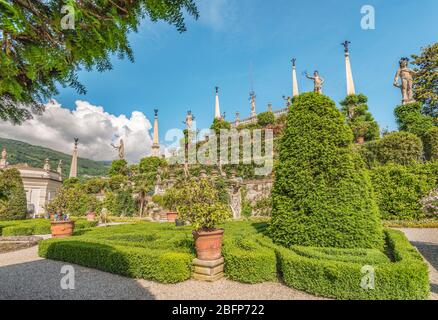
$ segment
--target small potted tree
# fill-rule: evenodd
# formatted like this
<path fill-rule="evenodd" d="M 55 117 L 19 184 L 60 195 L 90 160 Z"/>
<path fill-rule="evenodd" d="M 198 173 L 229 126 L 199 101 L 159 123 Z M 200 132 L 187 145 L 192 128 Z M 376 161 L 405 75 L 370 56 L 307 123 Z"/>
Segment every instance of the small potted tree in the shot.
<path fill-rule="evenodd" d="M 160 198 L 160 202 L 159 204 L 168 210 L 166 214 L 168 223 L 169 222 L 176 222 L 178 216 L 177 209 L 178 198 L 177 197 L 177 191 L 175 188 L 171 188 L 166 191 L 166 193 Z"/>
<path fill-rule="evenodd" d="M 231 217 L 229 206 L 220 199 L 218 190 L 215 187 L 212 182 L 204 178 L 197 180 L 190 180 L 184 183 L 172 192 L 177 193 L 174 198 L 177 202 L 178 217 L 182 220 L 190 222 L 194 229 L 192 233 L 194 237 L 197 256 L 198 260 L 211 261 L 216 260 L 221 258 L 221 249 L 224 230 L 217 228 L 217 225 Z"/>
<path fill-rule="evenodd" d="M 69 215 L 63 213 L 68 211 L 69 196 L 70 196 L 67 189 L 61 188 L 55 198 L 45 207 L 48 212 L 57 212 L 53 217 L 51 215 L 51 231 L 52 237 L 57 238 L 68 237 L 72 235 L 74 230 L 74 221 L 71 221 Z"/>

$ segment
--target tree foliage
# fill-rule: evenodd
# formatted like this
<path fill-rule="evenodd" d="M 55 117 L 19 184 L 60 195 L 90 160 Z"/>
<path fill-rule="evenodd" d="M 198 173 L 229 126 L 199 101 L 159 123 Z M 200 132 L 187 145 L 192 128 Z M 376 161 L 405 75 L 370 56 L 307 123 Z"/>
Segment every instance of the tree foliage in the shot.
<path fill-rule="evenodd" d="M 364 94 L 350 95 L 340 102 L 342 107 L 342 111 L 347 118 L 347 123 L 351 128 L 353 132 L 356 142 L 359 137 L 363 137 L 366 141 L 370 141 L 379 138 L 380 134 L 379 127 L 377 123 L 374 119 L 372 115 L 368 110 L 367 102 L 368 98 Z"/>
<path fill-rule="evenodd" d="M 185 31 L 184 12 L 198 19 L 198 12 L 193 0 L 96 0 L 90 1 L 68 0 L 29 1 L 23 0 L 2 0 L 0 4 L 0 73 L 0 118 L 18 123 L 31 117 L 31 112 L 43 112 L 42 102 L 57 93 L 57 84 L 74 88 L 80 93 L 85 93 L 85 88 L 78 80 L 77 72 L 82 68 L 89 70 L 95 68 L 99 71 L 110 70 L 112 66 L 110 60 L 111 56 L 115 54 L 119 58 L 128 57 L 132 62 L 133 56 L 128 39 L 128 33 L 132 31 L 136 32 L 142 20 L 147 17 L 153 22 L 161 20 L 175 26 L 179 32 Z M 65 28 L 65 24 L 71 16 L 74 20 L 74 28 Z M 64 5 L 69 5 L 67 11 L 63 10 Z"/>
<path fill-rule="evenodd" d="M 228 205 L 221 202 L 218 191 L 215 187 L 214 183 L 206 179 L 202 178 L 198 180 L 193 179 L 186 181 L 183 183 L 166 191 L 165 199 L 167 198 L 166 203 L 172 203 L 172 206 L 177 207 L 178 217 L 179 219 L 190 222 L 195 229 L 207 231 L 214 230 L 218 224 L 223 222 L 232 216 Z"/>
<path fill-rule="evenodd" d="M 119 159 L 121 160 L 114 160 L 111 165 L 109 172 L 109 176 L 111 177 L 119 175 L 126 176 L 130 175 L 129 174 L 129 169 L 127 161 L 123 159 Z"/>
<path fill-rule="evenodd" d="M 403 165 L 419 162 L 422 158 L 423 150 L 423 145 L 421 139 L 417 136 L 408 132 L 393 132 L 386 135 L 378 142 L 377 149 L 377 160 L 383 165 L 390 162 Z"/>
<path fill-rule="evenodd" d="M 294 99 L 293 106 L 294 112 L 290 112 L 279 146 L 279 159 L 275 169 L 275 178 L 272 195 L 273 207 L 269 232 L 274 241 L 287 247 L 295 245 L 330 247 L 360 247 L 365 248 L 382 246 L 382 229 L 378 210 L 372 190 L 371 182 L 360 158 L 352 149 L 353 134 L 350 128 L 346 125 L 344 116 L 336 107 L 334 102 L 324 95 L 313 93 L 304 93 Z"/>
<path fill-rule="evenodd" d="M 415 134 L 420 137 L 423 137 L 426 132 L 433 127 L 433 117 L 425 115 L 421 113 L 422 105 L 418 103 L 411 103 L 403 105 L 397 106 L 394 111 L 395 118 L 400 131 L 406 131 Z"/>
<path fill-rule="evenodd" d="M 9 170 L 0 171 L 0 195 L 3 195 L 0 198 L 0 220 L 17 220 L 26 218 L 27 207 L 27 203 L 26 196 L 21 177 L 20 172 L 16 169 L 7 169 Z"/>
<path fill-rule="evenodd" d="M 275 116 L 273 112 L 271 111 L 266 111 L 268 112 L 263 112 L 257 115 L 257 122 L 261 127 L 265 127 L 265 126 L 274 124 L 275 122 Z"/>
<path fill-rule="evenodd" d="M 417 66 L 415 67 L 416 74 L 414 78 L 414 91 L 415 99 L 423 103 L 423 108 L 422 110 L 424 114 L 434 117 L 438 117 L 438 46 L 438 42 L 421 49 L 423 50 L 420 55 L 412 55 L 413 61 L 412 63 Z"/>

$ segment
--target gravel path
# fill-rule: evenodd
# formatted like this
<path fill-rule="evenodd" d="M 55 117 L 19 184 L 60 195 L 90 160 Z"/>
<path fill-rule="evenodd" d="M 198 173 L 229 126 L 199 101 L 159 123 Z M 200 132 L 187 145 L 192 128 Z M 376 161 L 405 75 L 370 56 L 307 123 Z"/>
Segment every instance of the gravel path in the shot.
<path fill-rule="evenodd" d="M 409 240 L 419 251 L 423 256 L 429 266 L 429 273 L 431 285 L 431 300 L 438 300 L 438 229 L 434 229 L 398 229 L 405 233 Z"/>
<path fill-rule="evenodd" d="M 133 299 L 137 300 L 166 299 L 175 299 L 179 300 L 192 299 L 233 300 L 241 299 L 248 300 L 258 299 L 263 300 L 274 299 L 279 300 L 306 299 L 318 299 L 318 298 L 295 290 L 279 283 L 266 283 L 253 285 L 243 284 L 226 280 L 222 280 L 214 283 L 208 283 L 191 280 L 181 283 L 169 285 L 161 284 L 150 281 L 131 279 L 100 271 L 79 266 L 40 258 L 37 254 L 37 246 L 30 248 L 8 253 L 0 254 L 0 299 L 83 299 L 87 300 L 100 299 Z M 73 265 L 75 272 L 75 290 L 61 290 L 60 282 L 64 274 L 59 273 L 63 265 Z"/>

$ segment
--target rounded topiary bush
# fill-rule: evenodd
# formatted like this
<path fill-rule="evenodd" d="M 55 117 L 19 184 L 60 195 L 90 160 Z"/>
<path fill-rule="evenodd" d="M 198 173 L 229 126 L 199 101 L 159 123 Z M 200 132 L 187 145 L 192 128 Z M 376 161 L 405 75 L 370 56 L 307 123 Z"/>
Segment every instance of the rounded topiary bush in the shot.
<path fill-rule="evenodd" d="M 398 164 L 405 165 L 420 161 L 423 153 L 423 145 L 421 139 L 413 133 L 405 132 L 399 131 L 401 132 L 393 132 L 386 135 L 378 142 L 377 151 L 377 158 L 382 165 L 390 162 Z"/>
<path fill-rule="evenodd" d="M 257 115 L 257 122 L 260 126 L 264 127 L 268 125 L 271 125 L 275 123 L 275 116 L 273 112 L 271 111 L 266 111 L 268 112 L 263 112 Z"/>
<path fill-rule="evenodd" d="M 272 195 L 273 202 L 272 219 L 268 232 L 274 241 L 285 246 L 297 245 L 347 248 L 358 247 L 369 248 L 382 246 L 383 240 L 381 223 L 370 181 L 361 159 L 351 148 L 353 138 L 351 129 L 346 125 L 344 117 L 336 107 L 334 102 L 324 95 L 312 93 L 306 93 L 295 98 L 279 146 L 279 156 Z"/>

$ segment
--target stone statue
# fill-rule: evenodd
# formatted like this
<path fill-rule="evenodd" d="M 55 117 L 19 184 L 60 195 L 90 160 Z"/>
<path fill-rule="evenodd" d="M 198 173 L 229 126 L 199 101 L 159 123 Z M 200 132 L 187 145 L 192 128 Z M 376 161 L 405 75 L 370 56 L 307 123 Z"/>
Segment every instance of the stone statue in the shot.
<path fill-rule="evenodd" d="M 125 152 L 123 139 L 120 139 L 120 141 L 119 146 L 117 146 L 112 143 L 111 146 L 118 151 L 118 155 L 120 160 L 123 160 L 125 157 Z"/>
<path fill-rule="evenodd" d="M 45 160 L 43 169 L 47 172 L 49 172 L 51 170 L 49 160 L 47 157 Z"/>
<path fill-rule="evenodd" d="M 62 172 L 62 167 L 63 161 L 61 160 L 60 159 L 57 167 L 57 171 L 61 176 Z"/>
<path fill-rule="evenodd" d="M 347 40 L 342 43 L 340 44 L 344 46 L 344 51 L 346 54 L 349 53 L 349 44 L 351 44 L 351 42 Z"/>
<path fill-rule="evenodd" d="M 7 153 L 6 148 L 4 148 L 2 149 L 1 158 L 2 160 L 6 160 Z"/>
<path fill-rule="evenodd" d="M 409 65 L 409 59 L 405 57 L 400 59 L 399 64 L 399 68 L 394 79 L 394 86 L 401 89 L 402 93 L 402 104 L 406 104 L 410 103 L 415 102 L 413 95 L 413 77 L 416 72 L 409 68 L 408 63 Z M 399 84 L 399 77 L 401 80 L 401 84 Z"/>
<path fill-rule="evenodd" d="M 286 107 L 290 107 L 292 104 L 292 97 L 288 96 L 287 97 L 283 95 L 283 100 L 285 101 Z"/>
<path fill-rule="evenodd" d="M 309 79 L 313 80 L 314 84 L 314 92 L 317 93 L 321 93 L 322 95 L 322 87 L 325 81 L 321 76 L 320 78 L 318 71 L 314 71 L 314 73 L 313 77 L 311 76 L 306 72 L 305 71 L 305 76 Z"/>

